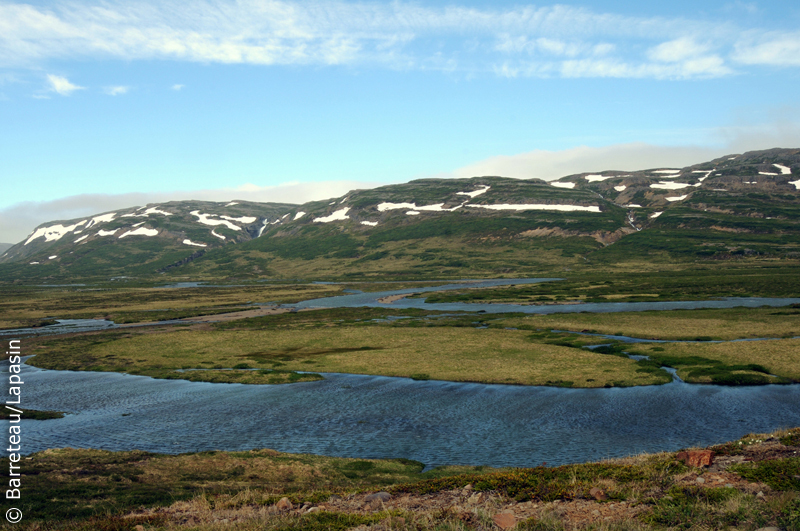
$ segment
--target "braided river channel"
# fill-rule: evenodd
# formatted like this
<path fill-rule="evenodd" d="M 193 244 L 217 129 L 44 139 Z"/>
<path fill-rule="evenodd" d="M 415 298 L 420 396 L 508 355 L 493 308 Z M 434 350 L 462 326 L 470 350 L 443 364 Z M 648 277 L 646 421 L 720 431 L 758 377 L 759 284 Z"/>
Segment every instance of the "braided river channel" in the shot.
<path fill-rule="evenodd" d="M 581 462 L 725 442 L 750 433 L 800 425 L 800 385 L 733 387 L 688 384 L 678 381 L 658 386 L 600 389 L 573 389 L 444 382 L 345 374 L 323 374 L 325 380 L 274 386 L 199 383 L 108 373 L 45 370 L 23 365 L 22 407 L 69 412 L 63 419 L 43 421 L 23 420 L 23 454 L 59 447 L 141 450 L 164 453 L 269 448 L 287 452 L 363 458 L 409 458 L 431 466 L 458 464 L 523 467 Z M 796 299 L 730 299 L 690 303 L 631 303 L 623 310 L 618 302 L 611 310 L 585 304 L 571 311 L 631 311 L 676 307 L 786 306 L 800 301 Z M 375 305 L 376 299 L 396 292 L 348 295 L 357 299 L 352 305 Z M 334 298 L 300 303 L 298 307 L 350 306 L 330 301 Z M 447 305 L 424 305 L 431 309 L 464 310 Z M 422 304 L 421 298 L 397 302 L 415 305 Z M 472 305 L 469 310 L 496 310 Z M 641 307 L 649 304 L 661 304 L 661 308 Z"/>

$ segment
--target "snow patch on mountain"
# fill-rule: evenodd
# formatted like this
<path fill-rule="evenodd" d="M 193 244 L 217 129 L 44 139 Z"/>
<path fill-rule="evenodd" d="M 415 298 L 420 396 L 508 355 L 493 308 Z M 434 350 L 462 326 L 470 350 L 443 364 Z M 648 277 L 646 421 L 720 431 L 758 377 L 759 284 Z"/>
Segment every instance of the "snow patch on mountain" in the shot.
<path fill-rule="evenodd" d="M 227 207 L 234 206 L 240 204 L 236 202 L 230 202 L 227 204 L 223 206 Z"/>
<path fill-rule="evenodd" d="M 359 222 L 363 225 L 372 226 L 377 226 L 378 224 L 378 222 L 363 221 Z"/>
<path fill-rule="evenodd" d="M 792 173 L 790 168 L 786 166 L 784 166 L 780 164 L 772 164 L 780 170 L 782 175 L 788 175 Z"/>
<path fill-rule="evenodd" d="M 219 234 L 215 232 L 215 228 L 214 230 L 213 228 L 211 234 L 214 236 L 223 240 L 224 240 L 227 238 L 223 235 Z"/>
<path fill-rule="evenodd" d="M 48 257 L 49 260 L 53 260 L 53 259 L 57 258 L 57 255 L 53 255 Z"/>
<path fill-rule="evenodd" d="M 158 235 L 158 230 L 154 229 L 149 229 L 145 227 L 141 227 L 134 230 L 130 230 L 120 235 L 119 239 L 129 236 L 146 236 L 150 237 Z"/>
<path fill-rule="evenodd" d="M 116 214 L 113 212 L 111 213 L 93 217 L 83 229 L 84 230 L 88 229 L 97 224 L 105 222 L 109 222 L 113 220 Z"/>
<path fill-rule="evenodd" d="M 575 183 L 573 182 L 550 182 L 550 185 L 561 188 L 573 189 L 575 187 Z"/>
<path fill-rule="evenodd" d="M 656 189 L 662 189 L 673 190 L 680 189 L 691 186 L 690 184 L 686 183 L 660 181 L 659 183 L 655 184 L 651 184 L 650 187 Z"/>
<path fill-rule="evenodd" d="M 444 203 L 440 203 L 431 205 L 418 206 L 414 203 L 393 203 L 384 202 L 376 206 L 381 213 L 388 210 L 403 209 L 410 209 L 416 211 L 426 211 L 449 212 L 456 210 L 462 207 L 464 203 L 451 209 L 443 208 Z"/>
<path fill-rule="evenodd" d="M 490 188 L 490 186 L 486 185 L 484 185 L 482 189 L 474 190 L 476 191 L 466 192 L 457 192 L 456 195 L 465 195 L 471 197 L 469 198 L 474 198 L 487 192 Z"/>
<path fill-rule="evenodd" d="M 346 207 L 336 211 L 331 214 L 331 215 L 323 217 L 315 218 L 314 217 L 313 222 L 327 223 L 335 221 L 341 221 L 350 218 L 346 215 L 350 208 L 351 207 Z"/>
<path fill-rule="evenodd" d="M 87 234 L 83 236 L 82 236 L 76 240 L 75 239 L 74 243 L 78 243 L 84 240 L 90 236 L 91 235 Z"/>
<path fill-rule="evenodd" d="M 664 169 L 662 170 L 656 170 L 651 172 L 651 173 L 662 174 L 677 174 L 681 172 L 681 170 L 679 169 Z"/>
<path fill-rule="evenodd" d="M 531 210 L 544 210 L 567 211 L 576 211 L 593 212 L 597 213 L 601 212 L 599 206 L 590 206 L 564 205 L 542 204 L 496 204 L 492 205 L 466 205 L 467 207 L 488 209 L 493 210 L 514 210 L 518 211 Z"/>
<path fill-rule="evenodd" d="M 104 236 L 108 236 L 113 235 L 120 229 L 116 229 L 109 231 L 107 231 L 100 229 L 97 234 L 102 237 Z"/>
<path fill-rule="evenodd" d="M 800 190 L 800 179 L 799 179 L 795 181 L 790 181 L 789 184 L 793 184 L 796 188 L 796 189 Z"/>
<path fill-rule="evenodd" d="M 198 218 L 198 222 L 202 224 L 212 226 L 223 225 L 230 229 L 238 231 L 242 230 L 241 227 L 234 224 L 227 220 L 219 219 L 210 219 L 210 216 L 216 216 L 213 214 L 202 214 L 199 210 L 196 210 L 189 213 Z"/>
<path fill-rule="evenodd" d="M 667 197 L 666 200 L 672 202 L 679 201 L 687 198 L 688 197 L 688 193 L 687 195 L 685 195 L 674 197 Z"/>
<path fill-rule="evenodd" d="M 590 174 L 592 175 L 586 175 L 584 178 L 589 182 L 600 182 L 611 178 L 614 176 L 605 176 L 594 174 Z"/>
<path fill-rule="evenodd" d="M 23 245 L 27 245 L 34 240 L 40 237 L 44 237 L 46 242 L 58 240 L 65 235 L 73 231 L 82 225 L 86 224 L 88 220 L 83 220 L 73 225 L 67 226 L 60 224 L 47 227 L 43 227 L 36 230 Z"/>
<path fill-rule="evenodd" d="M 207 247 L 207 244 L 199 243 L 192 242 L 190 239 L 184 239 L 182 243 L 186 245 L 203 247 Z"/>
<path fill-rule="evenodd" d="M 293 219 L 293 221 L 302 218 L 306 213 L 307 212 L 300 211 L 296 213 Z"/>
<path fill-rule="evenodd" d="M 627 187 L 626 185 L 620 185 L 618 186 L 614 186 L 614 190 L 620 192 L 624 191 Z"/>
<path fill-rule="evenodd" d="M 420 212 L 412 210 L 410 211 L 408 211 L 404 214 L 413 216 L 420 215 Z"/>
<path fill-rule="evenodd" d="M 658 211 L 660 212 L 655 212 L 649 216 L 650 219 L 654 219 L 658 217 L 662 214 L 663 214 L 663 211 Z"/>
<path fill-rule="evenodd" d="M 383 212 L 389 210 L 400 209 L 404 209 L 408 208 L 415 209 L 417 204 L 413 203 L 393 203 L 385 202 L 377 205 L 378 212 Z"/>
<path fill-rule="evenodd" d="M 240 223 L 251 223 L 255 222 L 257 218 L 256 217 L 246 216 L 235 218 L 223 215 L 218 216 L 223 219 Z"/>
<path fill-rule="evenodd" d="M 152 207 L 139 214 L 131 213 L 120 216 L 123 217 L 147 217 L 151 214 L 160 214 L 169 216 L 174 214 L 160 210 L 156 207 Z M 146 207 L 140 207 L 139 211 L 140 210 Z"/>

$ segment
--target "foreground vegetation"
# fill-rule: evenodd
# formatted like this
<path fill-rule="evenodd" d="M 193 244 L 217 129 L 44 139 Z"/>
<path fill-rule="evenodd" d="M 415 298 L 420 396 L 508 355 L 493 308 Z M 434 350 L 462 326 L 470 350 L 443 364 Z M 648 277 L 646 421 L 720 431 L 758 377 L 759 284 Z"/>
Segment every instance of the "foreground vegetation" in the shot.
<path fill-rule="evenodd" d="M 644 455 L 595 463 L 521 469 L 492 469 L 480 467 L 442 467 L 423 472 L 423 464 L 406 460 L 362 460 L 281 453 L 265 449 L 240 452 L 209 452 L 175 455 L 64 449 L 39 452 L 25 461 L 25 488 L 21 509 L 27 517 L 14 529 L 71 531 L 147 529 L 236 530 L 460 530 L 517 529 L 559 531 L 571 529 L 603 530 L 756 529 L 772 525 L 788 531 L 800 530 L 800 428 L 761 435 L 751 434 L 738 441 L 712 447 L 716 463 L 710 468 L 688 466 L 674 453 Z M 368 494 L 382 490 L 380 497 Z"/>

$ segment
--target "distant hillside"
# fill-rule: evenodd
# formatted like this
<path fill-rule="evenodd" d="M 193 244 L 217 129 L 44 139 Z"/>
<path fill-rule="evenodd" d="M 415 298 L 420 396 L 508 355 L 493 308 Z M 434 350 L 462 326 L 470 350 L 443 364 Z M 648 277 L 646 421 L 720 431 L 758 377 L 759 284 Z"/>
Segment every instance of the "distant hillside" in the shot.
<path fill-rule="evenodd" d="M 1 255 L 10 248 L 14 246 L 15 244 L 4 243 L 0 243 L 0 255 Z"/>
<path fill-rule="evenodd" d="M 38 227 L 27 239 L 7 250 L 0 259 L 0 276 L 5 280 L 89 276 L 176 274 L 198 277 L 356 277 L 365 275 L 409 277 L 453 275 L 525 275 L 590 264 L 618 264 L 631 261 L 722 260 L 756 257 L 775 259 L 800 258 L 800 149 L 774 149 L 729 156 L 684 168 L 656 168 L 632 172 L 606 171 L 572 175 L 550 182 L 493 177 L 462 179 L 425 179 L 367 190 L 356 190 L 338 198 L 299 205 L 244 202 L 218 203 L 183 201 L 151 205 L 101 214 L 91 218 L 51 222 Z"/>

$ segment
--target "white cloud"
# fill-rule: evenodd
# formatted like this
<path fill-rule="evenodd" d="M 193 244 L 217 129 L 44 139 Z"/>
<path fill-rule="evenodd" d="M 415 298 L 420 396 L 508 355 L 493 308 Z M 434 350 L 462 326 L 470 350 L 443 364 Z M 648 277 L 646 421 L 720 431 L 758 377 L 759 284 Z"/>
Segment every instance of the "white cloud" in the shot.
<path fill-rule="evenodd" d="M 47 79 L 50 91 L 55 92 L 63 96 L 69 96 L 73 91 L 84 89 L 85 87 L 78 86 L 71 83 L 67 78 L 60 76 L 48 74 Z"/>
<path fill-rule="evenodd" d="M 784 67 L 800 66 L 800 32 L 786 33 L 773 33 L 755 36 L 751 34 L 736 45 L 733 55 L 734 60 L 746 65 L 766 65 Z"/>
<path fill-rule="evenodd" d="M 129 87 L 125 86 L 111 86 L 104 89 L 105 94 L 112 96 L 115 96 L 125 94 L 129 91 Z"/>
<path fill-rule="evenodd" d="M 684 78 L 725 76 L 733 72 L 726 62 L 735 49 L 740 64 L 763 63 L 797 66 L 796 34 L 747 43 L 742 35 L 767 33 L 762 29 L 737 27 L 725 21 L 620 15 L 564 5 L 476 8 L 452 4 L 441 8 L 409 2 L 368 2 L 273 0 L 204 0 L 200 1 L 108 0 L 99 4 L 81 0 L 38 5 L 0 2 L 0 67 L 40 68 L 46 60 L 88 58 L 135 60 L 159 59 L 221 63 L 327 65 L 373 64 L 392 68 L 495 73 L 502 76 L 571 76 Z M 714 43 L 713 50 L 702 43 Z"/>
<path fill-rule="evenodd" d="M 87 217 L 114 210 L 151 203 L 192 199 L 219 202 L 228 202 L 235 199 L 258 202 L 270 202 L 302 204 L 311 201 L 339 197 L 354 189 L 372 188 L 386 183 L 372 183 L 356 181 L 328 181 L 315 183 L 286 183 L 275 186 L 262 186 L 247 184 L 232 188 L 186 191 L 116 194 L 83 194 L 50 201 L 35 202 L 31 201 L 14 204 L 4 209 L 0 209 L 0 242 L 11 243 L 23 240 L 38 225 L 46 222 Z"/>
<path fill-rule="evenodd" d="M 650 49 L 648 52 L 649 57 L 655 61 L 670 62 L 674 62 L 681 61 L 703 55 L 708 51 L 709 47 L 703 44 L 699 44 L 693 39 L 689 37 L 684 37 L 662 43 Z"/>
<path fill-rule="evenodd" d="M 171 88 L 172 90 L 179 91 L 183 89 L 185 85 L 181 84 L 174 84 Z"/>

